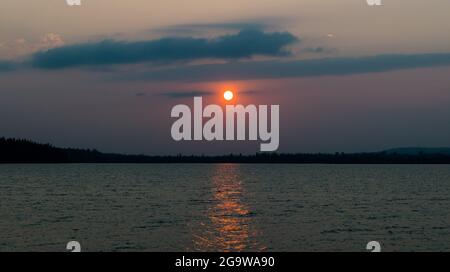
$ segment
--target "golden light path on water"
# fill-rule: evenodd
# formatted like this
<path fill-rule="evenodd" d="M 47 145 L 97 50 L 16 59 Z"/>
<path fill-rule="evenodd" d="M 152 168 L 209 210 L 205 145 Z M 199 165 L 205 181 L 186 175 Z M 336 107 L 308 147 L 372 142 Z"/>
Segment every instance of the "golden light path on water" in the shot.
<path fill-rule="evenodd" d="M 220 164 L 216 166 L 214 174 L 211 181 L 214 184 L 213 193 L 214 202 L 207 212 L 207 219 L 201 225 L 194 237 L 194 244 L 195 250 L 202 251 L 229 252 L 254 251 L 262 251 L 266 249 L 258 240 L 258 232 L 253 221 L 254 214 L 250 210 L 243 202 L 245 195 L 245 191 L 239 175 L 239 165 L 235 164 Z"/>

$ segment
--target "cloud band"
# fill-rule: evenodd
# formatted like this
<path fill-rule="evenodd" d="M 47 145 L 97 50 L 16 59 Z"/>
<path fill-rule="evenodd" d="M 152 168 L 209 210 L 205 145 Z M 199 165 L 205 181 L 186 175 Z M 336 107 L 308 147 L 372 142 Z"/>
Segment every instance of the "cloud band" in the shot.
<path fill-rule="evenodd" d="M 142 41 L 136 42 L 123 42 L 111 40 L 107 40 L 97 43 L 93 43 L 73 45 L 56 48 L 34 54 L 32 57 L 32 64 L 34 67 L 47 69 L 56 69 L 83 66 L 105 65 L 139 63 L 144 62 L 167 62 L 186 61 L 210 58 L 217 59 L 234 59 L 249 58 L 257 55 L 270 56 L 285 56 L 291 54 L 285 47 L 297 41 L 297 38 L 288 32 L 276 32 L 268 33 L 258 30 L 243 30 L 236 34 L 221 36 L 214 39 L 195 38 L 191 37 L 183 38 L 165 38 L 157 40 Z"/>

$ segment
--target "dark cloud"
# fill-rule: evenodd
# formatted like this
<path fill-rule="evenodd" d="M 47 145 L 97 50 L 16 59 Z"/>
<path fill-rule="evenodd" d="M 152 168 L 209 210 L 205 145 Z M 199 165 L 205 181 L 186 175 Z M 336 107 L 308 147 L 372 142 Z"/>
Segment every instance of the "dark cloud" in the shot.
<path fill-rule="evenodd" d="M 319 54 L 324 53 L 330 53 L 334 50 L 321 46 L 316 46 L 318 47 L 309 47 L 304 49 L 303 51 L 309 53 L 315 53 Z"/>
<path fill-rule="evenodd" d="M 270 18 L 264 18 L 231 22 L 213 22 L 184 24 L 180 24 L 161 27 L 156 29 L 151 29 L 150 32 L 154 32 L 167 35 L 178 35 L 199 34 L 204 33 L 210 31 L 230 30 L 234 31 L 245 30 L 257 30 L 261 31 L 271 29 L 279 29 L 286 25 L 286 18 L 281 18 L 272 17 Z"/>
<path fill-rule="evenodd" d="M 166 92 L 160 93 L 157 95 L 162 96 L 169 98 L 185 98 L 199 96 L 208 96 L 213 94 L 212 92 L 200 91 L 175 91 L 171 92 Z"/>
<path fill-rule="evenodd" d="M 238 80 L 268 78 L 307 77 L 348 75 L 353 74 L 386 72 L 390 71 L 406 69 L 446 66 L 450 66 L 450 53 L 437 53 L 434 54 L 392 55 L 383 55 L 366 57 L 348 58 L 331 58 L 291 61 L 259 61 L 235 63 L 188 66 L 160 70 L 149 73 L 143 73 L 139 75 L 129 75 L 128 78 L 138 80 L 165 81 L 171 80 L 188 81 L 208 81 L 231 80 Z"/>
<path fill-rule="evenodd" d="M 107 40 L 97 43 L 93 43 L 73 45 L 51 49 L 47 51 L 35 53 L 32 57 L 32 65 L 37 68 L 52 69 L 86 66 L 121 64 L 148 62 L 170 62 L 195 60 L 208 58 L 223 59 L 236 59 L 249 58 L 257 55 L 270 56 L 285 56 L 291 54 L 285 47 L 297 41 L 297 38 L 288 32 L 275 32 L 269 33 L 256 30 L 243 30 L 236 34 L 221 36 L 214 39 L 194 38 L 190 37 L 186 38 L 164 38 L 156 40 L 152 40 L 135 42 L 127 42 L 111 40 Z"/>
<path fill-rule="evenodd" d="M 11 71 L 15 69 L 15 65 L 11 62 L 7 61 L 1 61 L 0 59 L 0 72 L 6 72 Z"/>

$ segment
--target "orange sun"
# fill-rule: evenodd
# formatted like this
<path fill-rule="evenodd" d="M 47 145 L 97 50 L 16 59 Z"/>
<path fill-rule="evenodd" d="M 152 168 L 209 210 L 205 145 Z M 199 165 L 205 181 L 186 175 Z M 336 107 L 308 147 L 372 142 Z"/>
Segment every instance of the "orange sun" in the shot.
<path fill-rule="evenodd" d="M 226 90 L 223 95 L 224 99 L 227 101 L 231 101 L 234 97 L 234 95 L 232 91 L 230 90 Z"/>

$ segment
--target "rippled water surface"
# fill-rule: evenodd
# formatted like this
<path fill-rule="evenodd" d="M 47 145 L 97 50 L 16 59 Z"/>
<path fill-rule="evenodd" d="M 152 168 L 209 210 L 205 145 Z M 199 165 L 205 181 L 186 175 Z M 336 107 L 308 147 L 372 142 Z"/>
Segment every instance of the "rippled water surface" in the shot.
<path fill-rule="evenodd" d="M 384 165 L 259 165 L 219 164 L 141 165 L 87 165 L 0 165 L 0 251 L 64 251 L 68 241 L 75 240 L 80 242 L 84 251 L 349 251 L 364 251 L 368 242 L 374 240 L 381 242 L 384 251 L 450 251 L 450 166 Z"/>

